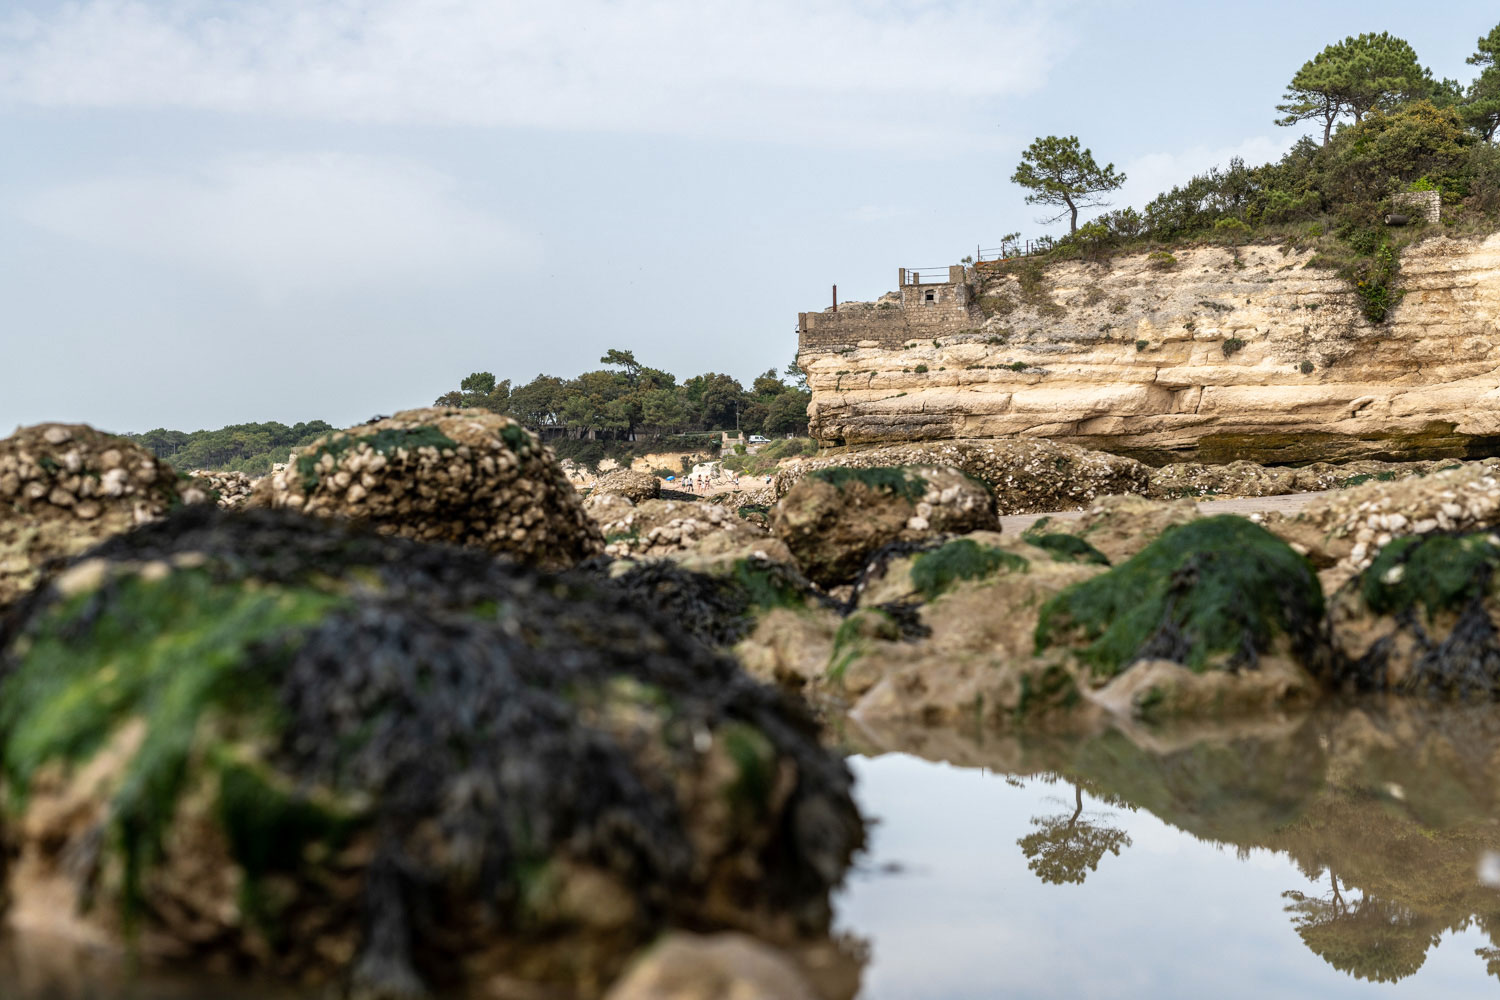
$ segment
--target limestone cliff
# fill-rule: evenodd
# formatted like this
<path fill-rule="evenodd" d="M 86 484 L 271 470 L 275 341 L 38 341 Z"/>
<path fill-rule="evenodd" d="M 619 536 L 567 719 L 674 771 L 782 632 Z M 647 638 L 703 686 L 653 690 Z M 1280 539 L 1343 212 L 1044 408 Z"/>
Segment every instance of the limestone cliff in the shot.
<path fill-rule="evenodd" d="M 1499 234 L 1480 240 L 1429 239 L 1403 254 L 1397 284 L 1406 294 L 1382 324 L 1369 323 L 1348 283 L 1331 270 L 1309 265 L 1313 251 L 1262 245 L 1178 249 L 1175 264 L 1140 252 L 1099 263 L 1075 261 L 1038 268 L 967 269 L 964 283 L 902 287 L 901 303 L 803 315 L 798 360 L 810 375 L 812 433 L 822 440 L 849 443 L 1021 435 L 1065 439 L 1158 462 L 1177 459 L 1283 461 L 1353 457 L 1420 458 L 1500 453 L 1500 238 Z"/>

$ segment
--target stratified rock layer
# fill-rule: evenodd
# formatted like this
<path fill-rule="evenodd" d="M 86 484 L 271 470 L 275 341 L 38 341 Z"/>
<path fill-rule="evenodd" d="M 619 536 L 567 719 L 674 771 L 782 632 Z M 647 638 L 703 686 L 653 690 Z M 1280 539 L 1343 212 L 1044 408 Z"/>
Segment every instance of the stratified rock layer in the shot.
<path fill-rule="evenodd" d="M 1129 254 L 1104 263 L 1068 262 L 1027 273 L 1021 268 L 973 272 L 973 329 L 902 342 L 906 326 L 873 324 L 864 333 L 849 319 L 847 345 L 804 343 L 798 361 L 810 377 L 812 433 L 821 440 L 850 443 L 1019 436 L 1069 440 L 1158 462 L 1176 460 L 1289 462 L 1360 457 L 1403 459 L 1482 456 L 1500 449 L 1500 234 L 1481 241 L 1434 238 L 1404 251 L 1397 283 L 1406 295 L 1381 325 L 1367 321 L 1349 284 L 1330 269 L 1310 266 L 1314 252 L 1267 245 L 1176 249 L 1176 265 L 1162 271 L 1144 254 Z"/>

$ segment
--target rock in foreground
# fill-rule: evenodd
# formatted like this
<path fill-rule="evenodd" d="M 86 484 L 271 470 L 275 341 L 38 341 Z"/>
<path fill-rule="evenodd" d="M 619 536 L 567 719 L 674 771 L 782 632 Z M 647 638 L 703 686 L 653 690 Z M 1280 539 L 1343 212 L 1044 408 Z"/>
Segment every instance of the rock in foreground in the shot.
<path fill-rule="evenodd" d="M 161 515 L 182 500 L 175 471 L 137 444 L 83 425 L 43 424 L 21 429 L 0 442 L 0 608 L 34 586 L 49 560 L 76 555 L 99 541 Z"/>
<path fill-rule="evenodd" d="M 404 412 L 329 435 L 300 450 L 288 467 L 261 482 L 252 503 L 362 521 L 381 532 L 419 540 L 477 547 L 534 566 L 559 569 L 601 552 L 603 542 L 552 455 L 529 431 L 510 418 L 476 409 L 430 408 Z"/>
<path fill-rule="evenodd" d="M 18 606 L 0 638 L 0 759 L 11 794 L 3 815 L 14 925 L 67 924 L 66 931 L 118 943 L 129 921 L 148 956 L 254 966 L 291 979 L 347 981 L 377 997 L 499 976 L 600 990 L 634 948 L 670 925 L 745 930 L 773 937 L 828 929 L 828 896 L 864 837 L 844 765 L 821 748 L 809 717 L 717 655 L 607 590 L 503 567 L 481 554 L 377 536 L 278 511 L 225 514 L 203 505 L 104 544 Z"/>

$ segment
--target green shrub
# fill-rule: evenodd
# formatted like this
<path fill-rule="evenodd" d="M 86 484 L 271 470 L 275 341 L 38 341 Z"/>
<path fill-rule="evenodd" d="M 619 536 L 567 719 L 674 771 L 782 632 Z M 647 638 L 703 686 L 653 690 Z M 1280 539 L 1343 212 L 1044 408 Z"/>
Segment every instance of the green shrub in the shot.
<path fill-rule="evenodd" d="M 1172 254 L 1163 250 L 1159 250 L 1150 253 L 1147 257 L 1148 265 L 1155 269 L 1162 270 L 1169 269 L 1176 266 L 1178 262 L 1177 258 Z"/>
<path fill-rule="evenodd" d="M 1029 367 L 1026 363 L 1018 361 L 1012 363 L 1007 367 L 1014 372 L 1020 372 L 1024 371 Z"/>
<path fill-rule="evenodd" d="M 1172 527 L 1126 563 L 1067 589 L 1043 605 L 1035 635 L 1037 652 L 1063 642 L 1080 644 L 1076 655 L 1101 675 L 1114 676 L 1141 658 L 1165 658 L 1200 672 L 1210 667 L 1251 668 L 1283 635 L 1304 664 L 1322 657 L 1323 594 L 1310 565 L 1284 542 L 1247 519 L 1224 514 Z"/>
<path fill-rule="evenodd" d="M 1221 347 L 1224 357 L 1229 358 L 1243 349 L 1246 345 L 1246 341 L 1238 337 L 1231 337 L 1222 342 Z"/>
<path fill-rule="evenodd" d="M 930 370 L 926 364 L 918 364 L 912 371 L 919 374 L 926 373 Z"/>
<path fill-rule="evenodd" d="M 1135 344 L 1137 352 L 1143 352 L 1150 346 L 1150 342 L 1146 340 L 1137 340 Z"/>
<path fill-rule="evenodd" d="M 1302 374 L 1311 374 L 1314 370 L 1314 366 L 1312 362 L 1308 360 L 1304 360 L 1299 364 L 1299 369 Z"/>

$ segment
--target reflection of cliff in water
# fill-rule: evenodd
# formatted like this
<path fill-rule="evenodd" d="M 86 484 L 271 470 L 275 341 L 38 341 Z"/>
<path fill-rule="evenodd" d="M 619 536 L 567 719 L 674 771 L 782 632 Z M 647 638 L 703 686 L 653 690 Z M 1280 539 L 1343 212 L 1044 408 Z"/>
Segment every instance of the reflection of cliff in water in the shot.
<path fill-rule="evenodd" d="M 1443 933 L 1477 927 L 1493 945 L 1477 951 L 1491 974 L 1500 977 L 1500 891 L 1479 881 L 1481 857 L 1500 848 L 1500 712 L 1493 707 L 1439 708 L 1397 702 L 1268 721 L 1186 729 L 1109 728 L 1092 734 L 974 736 L 927 730 L 865 729 L 866 750 L 900 750 L 935 760 L 1069 782 L 1077 792 L 1078 814 L 1034 817 L 1035 832 L 1020 843 L 1037 875 L 1047 882 L 1081 882 L 1103 856 L 1129 846 L 1129 838 L 1091 822 L 1082 808 L 1082 792 L 1148 812 L 1199 839 L 1247 851 L 1258 847 L 1286 854 L 1323 893 L 1288 891 L 1282 894 L 1292 927 L 1307 947 L 1334 967 L 1361 979 L 1387 983 L 1415 974 Z"/>

